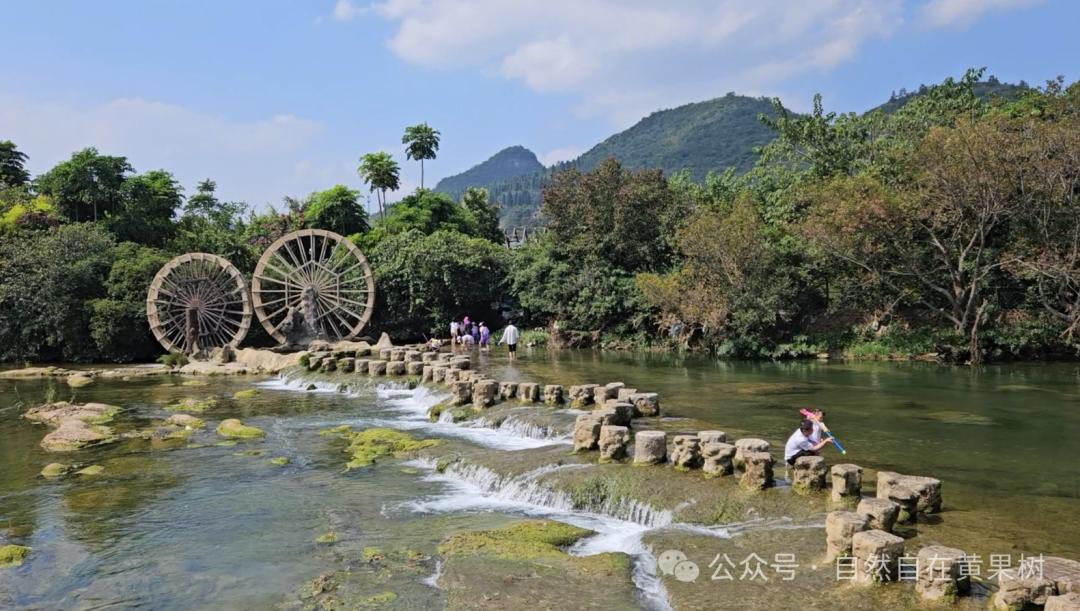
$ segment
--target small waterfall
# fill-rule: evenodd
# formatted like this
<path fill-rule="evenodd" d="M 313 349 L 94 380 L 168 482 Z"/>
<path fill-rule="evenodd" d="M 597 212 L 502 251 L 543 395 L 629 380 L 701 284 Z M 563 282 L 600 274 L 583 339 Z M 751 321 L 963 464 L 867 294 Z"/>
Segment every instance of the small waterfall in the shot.
<path fill-rule="evenodd" d="M 491 428 L 514 436 L 556 442 L 565 442 L 571 439 L 571 435 L 558 430 L 554 427 L 533 422 L 512 415 L 499 420 L 492 420 L 484 417 L 471 421 L 464 426 L 472 427 Z"/>

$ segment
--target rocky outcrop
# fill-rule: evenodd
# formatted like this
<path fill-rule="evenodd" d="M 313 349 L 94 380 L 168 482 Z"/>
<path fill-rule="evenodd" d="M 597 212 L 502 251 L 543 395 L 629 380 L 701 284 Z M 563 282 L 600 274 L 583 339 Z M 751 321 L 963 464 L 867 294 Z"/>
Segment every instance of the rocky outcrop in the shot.
<path fill-rule="evenodd" d="M 970 593 L 970 571 L 964 569 L 968 560 L 963 550 L 936 545 L 921 548 L 917 557 L 918 572 L 916 582 L 916 590 L 924 599 L 953 601 L 957 597 Z"/>
<path fill-rule="evenodd" d="M 663 431 L 639 431 L 635 434 L 634 457 L 634 463 L 641 465 L 653 465 L 665 462 L 667 457 L 666 436 Z"/>
<path fill-rule="evenodd" d="M 702 459 L 700 443 L 700 439 L 695 435 L 676 435 L 673 439 L 673 448 L 671 454 L 670 459 L 675 469 L 683 471 L 697 469 L 702 466 Z"/>
<path fill-rule="evenodd" d="M 833 511 L 826 516 L 826 560 L 830 562 L 841 556 L 850 556 L 852 551 L 852 539 L 855 534 L 868 529 L 868 521 L 866 517 L 855 512 L 847 511 Z"/>
<path fill-rule="evenodd" d="M 806 494 L 823 490 L 825 486 L 826 476 L 826 465 L 823 457 L 817 456 L 804 456 L 797 459 L 793 465 L 792 486 L 793 491 L 800 494 Z"/>
<path fill-rule="evenodd" d="M 862 468 L 853 464 L 838 464 L 831 467 L 831 500 L 836 503 L 857 502 L 861 496 L 862 474 Z"/>
<path fill-rule="evenodd" d="M 118 439 L 111 428 L 104 425 L 113 419 L 119 408 L 109 405 L 98 403 L 77 404 L 66 402 L 57 402 L 34 407 L 24 413 L 23 417 L 31 421 L 48 425 L 55 428 L 43 438 L 40 444 L 47 452 L 66 452 L 114 442 Z"/>
<path fill-rule="evenodd" d="M 761 490 L 770 487 L 774 484 L 773 469 L 773 460 L 770 454 L 766 452 L 744 451 L 743 456 L 743 467 L 744 471 L 739 483 L 742 487 L 749 490 Z"/>
<path fill-rule="evenodd" d="M 629 432 L 626 426 L 605 425 L 601 427 L 598 443 L 600 451 L 600 461 L 604 462 L 621 459 L 626 456 L 626 449 L 629 439 Z"/>
<path fill-rule="evenodd" d="M 1044 611 L 1080 611 L 1080 592 L 1069 592 L 1071 593 L 1060 594 L 1056 596 L 1048 596 L 1044 607 Z"/>
<path fill-rule="evenodd" d="M 1043 561 L 1043 576 L 1055 582 L 1056 589 L 1059 594 L 1072 593 L 1080 593 L 1080 561 L 1058 557 L 1046 556 Z"/>

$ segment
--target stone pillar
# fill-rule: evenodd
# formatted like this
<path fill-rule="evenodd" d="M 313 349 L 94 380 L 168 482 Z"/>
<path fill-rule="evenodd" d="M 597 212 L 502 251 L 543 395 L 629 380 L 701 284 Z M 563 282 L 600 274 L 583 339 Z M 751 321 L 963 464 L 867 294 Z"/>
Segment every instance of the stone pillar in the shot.
<path fill-rule="evenodd" d="M 867 518 L 870 528 L 891 532 L 897 520 L 900 510 L 900 506 L 894 502 L 887 499 L 869 498 L 863 498 L 858 504 L 856 511 Z"/>
<path fill-rule="evenodd" d="M 629 401 L 634 405 L 635 411 L 635 417 L 651 417 L 660 416 L 660 405 L 659 398 L 657 393 L 636 393 L 629 396 Z"/>
<path fill-rule="evenodd" d="M 620 382 L 614 382 L 604 385 L 606 386 L 598 386 L 593 392 L 594 403 L 598 405 L 603 405 L 607 399 L 616 399 L 618 395 L 618 391 L 626 385 Z"/>
<path fill-rule="evenodd" d="M 567 398 L 571 408 L 578 409 L 582 409 L 589 405 L 593 402 L 593 395 L 594 389 L 599 385 L 593 384 L 586 384 L 582 385 L 573 385 L 568 388 L 567 393 Z"/>
<path fill-rule="evenodd" d="M 931 514 L 940 511 L 942 503 L 940 480 L 928 477 L 903 475 L 894 472 L 880 471 L 877 477 L 877 497 L 889 499 L 899 503 L 903 509 L 905 504 L 893 496 L 905 499 L 910 496 L 909 491 L 915 495 L 916 503 L 915 509 L 917 513 Z M 907 490 L 895 490 L 899 488 Z"/>
<path fill-rule="evenodd" d="M 384 375 L 386 374 L 387 366 L 387 361 L 383 360 L 371 360 L 368 364 L 369 375 L 375 376 Z"/>
<path fill-rule="evenodd" d="M 709 436 L 708 441 L 704 441 L 703 433 L 714 433 L 718 431 L 705 431 L 698 434 L 703 440 L 702 444 L 703 464 L 702 468 L 707 478 L 731 475 L 733 471 L 733 460 L 736 450 L 735 446 L 721 441 L 717 441 L 715 436 Z"/>
<path fill-rule="evenodd" d="M 602 425 L 600 419 L 594 414 L 582 414 L 576 418 L 573 438 L 574 452 L 579 452 L 597 449 L 598 445 L 599 437 Z"/>
<path fill-rule="evenodd" d="M 519 402 L 528 403 L 539 402 L 540 394 L 539 384 L 535 383 L 527 382 L 518 384 L 517 394 Z"/>
<path fill-rule="evenodd" d="M 619 403 L 615 402 L 602 409 L 594 410 L 593 413 L 600 417 L 603 423 L 630 427 L 632 418 L 632 406 L 626 403 Z"/>
<path fill-rule="evenodd" d="M 392 348 L 390 354 L 390 362 L 404 362 L 405 358 L 406 348 Z"/>
<path fill-rule="evenodd" d="M 421 363 L 422 368 L 421 371 L 421 383 L 428 383 L 433 381 L 433 375 L 434 367 L 431 365 L 426 365 Z"/>
<path fill-rule="evenodd" d="M 852 540 L 852 554 L 854 560 L 856 580 L 864 583 L 877 582 L 893 582 L 897 581 L 899 560 L 904 554 L 904 539 L 881 530 L 867 530 L 853 534 Z"/>
<path fill-rule="evenodd" d="M 607 462 L 613 460 L 617 460 L 625 457 L 626 453 L 626 447 L 629 440 L 629 432 L 626 426 L 605 425 L 600 428 L 599 442 L 600 454 L 600 462 Z"/>
<path fill-rule="evenodd" d="M 1044 607 L 1044 611 L 1080 611 L 1080 592 L 1071 592 L 1047 597 L 1046 602 Z"/>
<path fill-rule="evenodd" d="M 627 388 L 624 386 L 618 388 L 616 394 L 616 399 L 621 402 L 630 402 L 630 396 L 637 393 L 637 389 L 633 388 Z"/>
<path fill-rule="evenodd" d="M 357 358 L 354 363 L 354 371 L 359 374 L 369 374 L 369 367 L 370 359 L 363 358 Z"/>
<path fill-rule="evenodd" d="M 832 466 L 831 471 L 832 488 L 831 493 L 831 501 L 838 502 L 856 501 L 861 497 L 862 468 L 853 464 L 838 464 Z"/>
<path fill-rule="evenodd" d="M 354 372 L 355 364 L 355 358 L 351 357 L 344 357 L 339 359 L 337 365 L 340 372 L 346 373 L 350 373 Z"/>
<path fill-rule="evenodd" d="M 450 367 L 456 369 L 465 370 L 469 370 L 471 367 L 471 359 L 467 356 L 453 356 L 449 361 Z"/>
<path fill-rule="evenodd" d="M 653 431 L 640 431 L 635 434 L 634 457 L 634 463 L 642 465 L 652 465 L 662 463 L 666 461 L 666 434 L 662 431 Z"/>
<path fill-rule="evenodd" d="M 436 362 L 438 357 L 438 353 L 432 352 L 423 352 L 421 355 L 421 361 L 426 364 L 430 364 Z"/>
<path fill-rule="evenodd" d="M 727 437 L 725 432 L 716 430 L 706 430 L 697 432 L 697 435 L 702 445 L 714 442 L 727 443 Z"/>
<path fill-rule="evenodd" d="M 404 360 L 390 361 L 387 366 L 387 375 L 400 376 L 405 375 L 407 370 Z"/>
<path fill-rule="evenodd" d="M 919 551 L 917 559 L 918 574 L 916 584 L 916 590 L 924 599 L 953 601 L 957 597 L 970 593 L 970 571 L 961 570 L 967 562 L 965 553 L 961 550 L 937 545 L 932 545 L 923 548 Z"/>
<path fill-rule="evenodd" d="M 501 400 L 507 400 L 515 398 L 517 393 L 518 383 L 514 382 L 500 382 L 499 387 L 499 396 Z"/>
<path fill-rule="evenodd" d="M 868 522 L 866 517 L 857 513 L 848 511 L 833 511 L 826 516 L 826 541 L 827 545 L 826 560 L 830 562 L 841 556 L 850 556 L 852 551 L 852 538 L 856 533 L 864 531 L 868 528 Z"/>
<path fill-rule="evenodd" d="M 472 397 L 474 407 L 479 408 L 484 408 L 489 407 L 495 403 L 495 398 L 497 390 L 497 382 L 493 380 L 481 380 L 474 383 Z"/>
<path fill-rule="evenodd" d="M 740 485 L 746 489 L 753 490 L 761 490 L 770 487 L 774 484 L 773 473 L 773 460 L 770 453 L 750 451 L 743 454 L 744 472 L 740 480 Z"/>
<path fill-rule="evenodd" d="M 670 459 L 673 465 L 676 470 L 685 471 L 702 467 L 702 458 L 699 438 L 695 435 L 676 435 L 673 440 L 673 448 Z"/>
<path fill-rule="evenodd" d="M 441 364 L 448 364 L 451 359 L 454 355 L 449 352 L 441 352 L 436 354 L 435 362 Z"/>
<path fill-rule="evenodd" d="M 322 359 L 320 365 L 320 371 L 325 372 L 334 372 L 336 369 L 336 359 L 331 356 L 327 356 Z"/>
<path fill-rule="evenodd" d="M 431 381 L 434 383 L 441 383 L 445 381 L 445 376 L 448 369 L 442 366 L 433 366 L 431 372 Z"/>
<path fill-rule="evenodd" d="M 735 441 L 736 452 L 733 463 L 736 468 L 741 468 L 744 463 L 744 454 L 747 452 L 769 452 L 770 448 L 770 444 L 765 440 L 754 438 L 742 438 Z"/>
<path fill-rule="evenodd" d="M 560 385 L 545 385 L 543 389 L 543 400 L 545 404 L 552 406 L 556 406 L 563 403 L 563 387 Z"/>
<path fill-rule="evenodd" d="M 470 402 L 472 395 L 471 383 L 459 381 L 455 381 L 450 384 L 452 395 L 452 405 L 459 406 L 465 405 Z"/>
<path fill-rule="evenodd" d="M 389 361 L 391 360 L 393 348 L 381 348 L 378 353 L 379 357 L 379 360 Z"/>
<path fill-rule="evenodd" d="M 444 384 L 450 385 L 460 380 L 460 376 L 461 370 L 449 368 L 444 372 Z"/>
<path fill-rule="evenodd" d="M 824 490 L 826 478 L 826 466 L 823 456 L 804 456 L 796 459 L 793 469 L 792 487 L 794 492 L 804 494 Z"/>
<path fill-rule="evenodd" d="M 409 375 L 421 375 L 426 366 L 420 361 L 406 361 L 406 373 Z"/>
<path fill-rule="evenodd" d="M 422 353 L 418 350 L 406 350 L 404 354 L 404 358 L 406 362 L 422 362 Z"/>

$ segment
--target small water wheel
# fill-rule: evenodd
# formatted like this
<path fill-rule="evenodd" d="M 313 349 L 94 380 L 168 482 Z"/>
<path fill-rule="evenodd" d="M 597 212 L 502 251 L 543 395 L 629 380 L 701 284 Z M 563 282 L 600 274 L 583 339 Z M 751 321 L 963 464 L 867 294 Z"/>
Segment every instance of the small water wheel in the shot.
<path fill-rule="evenodd" d="M 204 353 L 216 347 L 237 346 L 244 337 L 250 325 L 252 309 L 246 283 L 239 271 L 223 257 L 205 253 L 189 253 L 173 258 L 161 268 L 150 285 L 146 302 L 147 317 L 153 334 L 166 350 L 191 355 Z"/>
<path fill-rule="evenodd" d="M 357 247 L 341 235 L 321 229 L 308 229 L 289 233 L 270 245 L 257 264 L 252 281 L 252 298 L 257 316 L 268 333 L 283 344 L 304 345 L 315 339 L 333 340 L 350 339 L 358 335 L 371 318 L 375 297 L 374 279 L 368 261 Z"/>

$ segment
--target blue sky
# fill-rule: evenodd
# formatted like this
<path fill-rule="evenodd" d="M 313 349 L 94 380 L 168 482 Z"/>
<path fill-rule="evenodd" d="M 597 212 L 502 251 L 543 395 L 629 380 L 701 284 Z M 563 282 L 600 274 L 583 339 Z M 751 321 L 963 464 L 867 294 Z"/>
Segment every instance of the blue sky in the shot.
<path fill-rule="evenodd" d="M 260 206 L 340 183 L 363 188 L 355 172 L 359 154 L 376 150 L 390 150 L 403 166 L 403 191 L 419 185 L 419 166 L 404 159 L 400 138 L 404 126 L 425 120 L 443 133 L 439 158 L 427 164 L 426 184 L 471 167 L 505 146 L 523 144 L 547 162 L 570 158 L 654 110 L 734 92 L 779 97 L 796 110 L 808 108 L 813 93 L 822 92 L 827 109 L 862 111 L 885 100 L 894 89 L 917 87 L 980 65 L 1004 81 L 1039 83 L 1060 74 L 1072 81 L 1080 77 L 1080 3 L 1067 0 L 684 0 L 669 2 L 634 0 L 386 0 L 136 1 L 113 0 L 98 2 L 5 2 L 0 87 L 0 139 L 13 139 L 30 157 L 30 169 L 37 174 L 86 145 L 129 158 L 138 171 L 163 168 L 174 172 L 190 193 L 200 178 L 215 178 L 222 196 Z"/>

